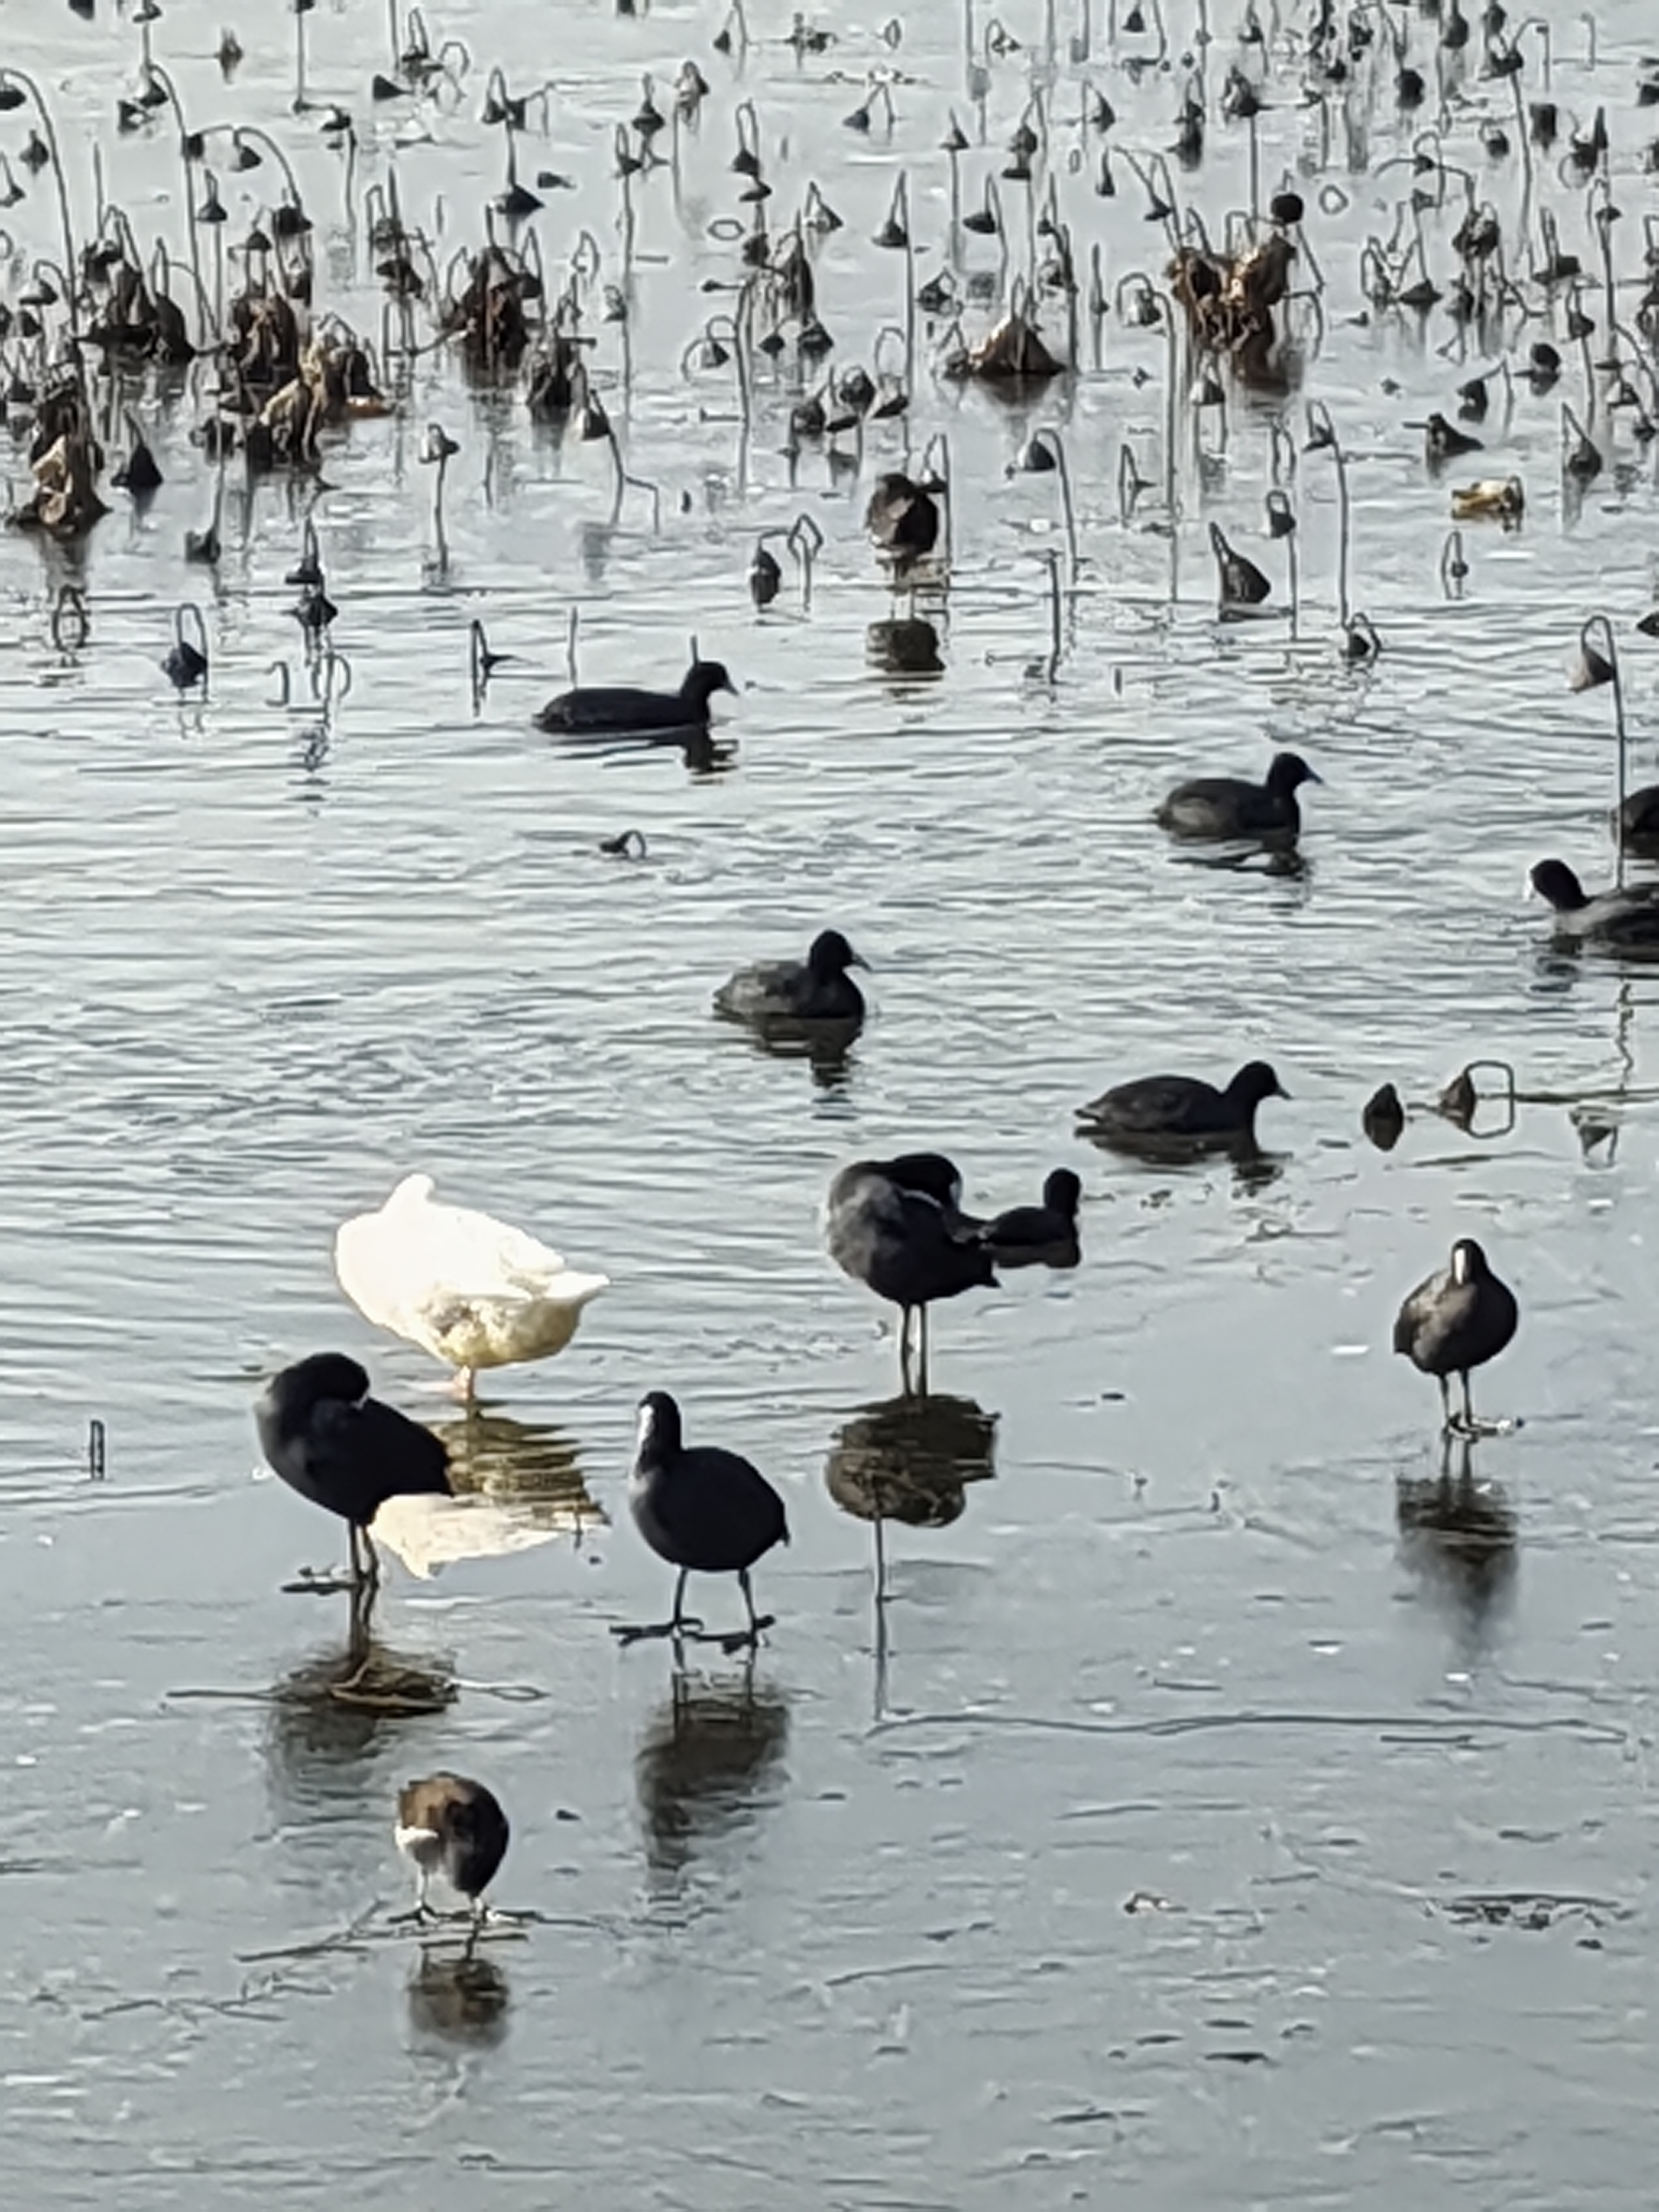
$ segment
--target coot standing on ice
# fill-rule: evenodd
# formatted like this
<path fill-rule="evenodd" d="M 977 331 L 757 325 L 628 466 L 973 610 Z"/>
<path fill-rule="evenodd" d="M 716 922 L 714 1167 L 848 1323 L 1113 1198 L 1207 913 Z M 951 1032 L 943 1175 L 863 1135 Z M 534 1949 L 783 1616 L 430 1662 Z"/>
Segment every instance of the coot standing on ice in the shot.
<path fill-rule="evenodd" d="M 301 1496 L 346 1520 L 350 1529 L 350 1585 L 354 1589 L 379 1583 L 379 1561 L 368 1529 L 380 1507 L 393 1496 L 451 1493 L 446 1449 L 428 1430 L 370 1395 L 370 1376 L 356 1360 L 336 1352 L 310 1355 L 275 1375 L 255 1406 L 255 1420 L 262 1451 L 274 1472 Z"/>
<path fill-rule="evenodd" d="M 764 1476 L 747 1459 L 720 1447 L 685 1447 L 679 1405 L 667 1392 L 651 1391 L 641 1401 L 638 1441 L 629 1486 L 629 1505 L 641 1534 L 653 1552 L 679 1569 L 672 1619 L 660 1626 L 617 1627 L 613 1632 L 624 1644 L 653 1636 L 680 1637 L 701 1626 L 683 1613 L 686 1585 L 690 1573 L 736 1573 L 749 1614 L 746 1632 L 716 1638 L 728 1651 L 755 1645 L 774 1617 L 756 1615 L 750 1571 L 764 1553 L 789 1538 L 783 1499 Z"/>
<path fill-rule="evenodd" d="M 823 1217 L 827 1249 L 842 1270 L 901 1310 L 900 1359 L 902 1387 L 910 1389 L 912 1320 L 919 1315 L 920 1388 L 927 1390 L 928 1304 L 978 1286 L 996 1287 L 993 1258 L 979 1238 L 982 1225 L 960 1212 L 961 1177 L 954 1164 L 939 1153 L 913 1153 L 884 1162 L 859 1161 L 839 1171 L 830 1184 Z"/>
<path fill-rule="evenodd" d="M 1452 1246 L 1448 1267 L 1423 1281 L 1405 1298 L 1396 1319 L 1393 1340 L 1395 1352 L 1407 1356 L 1419 1370 L 1437 1377 L 1441 1393 L 1443 1428 L 1471 1434 L 1480 1432 L 1472 1412 L 1468 1373 L 1497 1356 L 1515 1336 L 1519 1309 L 1512 1291 L 1492 1272 L 1481 1246 L 1473 1238 L 1459 1238 Z M 1449 1376 L 1461 1377 L 1463 1402 L 1461 1414 L 1454 1415 L 1449 1403 Z"/>

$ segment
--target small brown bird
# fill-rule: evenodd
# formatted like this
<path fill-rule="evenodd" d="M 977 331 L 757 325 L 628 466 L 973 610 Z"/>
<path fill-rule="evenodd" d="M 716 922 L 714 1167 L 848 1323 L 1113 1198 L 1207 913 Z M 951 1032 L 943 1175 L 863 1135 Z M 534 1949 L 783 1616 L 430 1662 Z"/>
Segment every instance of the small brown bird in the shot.
<path fill-rule="evenodd" d="M 1496 1357 L 1512 1340 L 1518 1324 L 1518 1307 L 1513 1293 L 1492 1271 L 1482 1247 L 1472 1238 L 1460 1238 L 1452 1246 L 1448 1267 L 1418 1285 L 1402 1303 L 1394 1328 L 1394 1351 L 1408 1357 L 1419 1370 L 1436 1376 L 1441 1391 L 1443 1429 L 1467 1434 L 1480 1432 L 1472 1413 L 1468 1371 Z M 1463 1401 L 1462 1413 L 1455 1415 L 1450 1408 L 1449 1382 L 1454 1373 L 1462 1380 Z"/>
<path fill-rule="evenodd" d="M 431 1875 L 439 1872 L 471 1905 L 475 1938 L 483 1919 L 483 1894 L 502 1862 L 509 1842 L 509 1825 L 501 1807 L 489 1789 L 477 1782 L 445 1771 L 408 1784 L 399 1793 L 395 1834 L 398 1846 L 416 1869 L 417 1891 L 416 1917 L 425 1918 L 433 1911 L 427 1900 Z"/>

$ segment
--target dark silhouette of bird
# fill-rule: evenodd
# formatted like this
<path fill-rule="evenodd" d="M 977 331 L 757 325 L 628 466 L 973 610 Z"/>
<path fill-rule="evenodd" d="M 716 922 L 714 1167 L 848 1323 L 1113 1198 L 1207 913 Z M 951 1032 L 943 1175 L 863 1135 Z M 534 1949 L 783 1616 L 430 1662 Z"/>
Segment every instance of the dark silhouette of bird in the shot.
<path fill-rule="evenodd" d="M 1193 778 L 1174 787 L 1158 807 L 1155 819 L 1175 836 L 1189 838 L 1294 837 L 1300 832 L 1301 815 L 1297 793 L 1302 785 L 1322 781 L 1298 754 L 1283 751 L 1274 756 L 1263 783 L 1228 777 Z"/>
<path fill-rule="evenodd" d="M 347 1521 L 349 1528 L 352 1586 L 378 1583 L 380 1566 L 369 1528 L 380 1506 L 395 1495 L 451 1494 L 447 1450 L 428 1430 L 370 1395 L 370 1377 L 357 1360 L 327 1352 L 309 1356 L 278 1372 L 255 1405 L 255 1419 L 262 1452 L 275 1473 L 303 1498 Z"/>
<path fill-rule="evenodd" d="M 713 695 L 719 691 L 735 693 L 736 688 L 721 662 L 697 659 L 692 663 L 678 691 L 663 692 L 633 687 L 579 687 L 550 699 L 533 718 L 538 727 L 550 732 L 642 734 L 707 729 Z"/>
<path fill-rule="evenodd" d="M 1492 1273 L 1482 1247 L 1474 1239 L 1460 1238 L 1452 1245 L 1448 1267 L 1426 1279 L 1405 1298 L 1396 1319 L 1393 1341 L 1395 1352 L 1407 1356 L 1419 1370 L 1434 1376 L 1440 1385 L 1443 1428 L 1478 1433 L 1470 1396 L 1469 1371 L 1496 1357 L 1513 1339 L 1518 1322 L 1518 1307 L 1512 1291 Z M 1450 1406 L 1449 1377 L 1455 1373 L 1462 1382 L 1463 1403 L 1461 1415 L 1454 1415 Z"/>
<path fill-rule="evenodd" d="M 1240 1069 L 1223 1089 L 1187 1076 L 1165 1075 L 1133 1080 L 1109 1090 L 1079 1112 L 1084 1135 L 1126 1149 L 1164 1145 L 1194 1147 L 1255 1143 L 1255 1120 L 1259 1104 L 1268 1097 L 1286 1097 L 1271 1065 L 1254 1060 Z"/>
<path fill-rule="evenodd" d="M 984 1224 L 960 1212 L 961 1177 L 954 1164 L 942 1154 L 918 1152 L 883 1162 L 861 1161 L 840 1170 L 831 1182 L 823 1215 L 827 1249 L 842 1270 L 901 1310 L 900 1356 L 902 1385 L 910 1388 L 912 1317 L 919 1316 L 920 1386 L 927 1389 L 928 1305 L 975 1286 L 995 1287 L 993 1258 L 979 1238 Z"/>
<path fill-rule="evenodd" d="M 1053 1170 L 1044 1181 L 1041 1204 L 1012 1208 L 985 1223 L 980 1238 L 998 1269 L 1042 1265 L 1062 1268 L 1076 1267 L 1081 1257 L 1078 1218 L 1081 1195 L 1081 1181 L 1071 1169 Z"/>
<path fill-rule="evenodd" d="M 774 1617 L 756 1615 L 750 1571 L 764 1553 L 789 1539 L 784 1503 L 776 1490 L 749 1461 L 722 1447 L 685 1447 L 679 1406 L 669 1393 L 652 1390 L 641 1401 L 637 1446 L 629 1486 L 629 1504 L 636 1525 L 651 1550 L 679 1569 L 672 1619 L 665 1625 L 620 1627 L 613 1632 L 625 1644 L 653 1636 L 681 1636 L 701 1626 L 683 1612 L 690 1573 L 737 1574 L 749 1617 L 746 1632 L 717 1638 L 728 1651 L 755 1644 Z"/>
<path fill-rule="evenodd" d="M 861 1024 L 866 1002 L 848 970 L 868 966 L 839 930 L 824 930 L 814 939 L 805 959 L 761 963 L 735 972 L 715 994 L 715 1008 L 728 1018 L 757 1025 L 808 1023 Z"/>
<path fill-rule="evenodd" d="M 1615 951 L 1650 957 L 1659 953 L 1659 885 L 1626 886 L 1595 895 L 1587 894 L 1574 871 L 1558 859 L 1539 861 L 1530 871 L 1530 885 L 1553 908 L 1553 935 L 1560 945 L 1599 944 Z"/>

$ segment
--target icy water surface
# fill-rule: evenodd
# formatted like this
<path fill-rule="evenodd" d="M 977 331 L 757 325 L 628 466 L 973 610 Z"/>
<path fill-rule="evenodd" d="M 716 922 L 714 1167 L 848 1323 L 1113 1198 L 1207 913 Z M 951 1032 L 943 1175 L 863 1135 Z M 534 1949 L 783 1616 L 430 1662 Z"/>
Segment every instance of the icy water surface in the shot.
<path fill-rule="evenodd" d="M 1180 411 L 1182 525 L 1159 520 L 1165 341 L 1081 313 L 1083 374 L 1015 408 L 936 380 L 924 331 L 909 436 L 947 435 L 956 489 L 938 678 L 891 676 L 867 638 L 896 609 L 861 537 L 872 475 L 906 451 L 902 422 L 871 425 L 860 475 L 782 452 L 791 386 L 773 369 L 744 441 L 730 372 L 683 361 L 702 318 L 730 307 L 729 160 L 751 97 L 782 223 L 816 178 L 845 227 L 816 246 L 820 308 L 842 363 L 902 319 L 903 259 L 869 243 L 907 172 L 920 277 L 947 234 L 953 106 L 977 143 L 960 157 L 972 205 L 1058 55 L 1049 105 L 1060 201 L 1105 282 L 1164 259 L 1121 153 L 1115 198 L 1091 191 L 1098 141 L 1079 147 L 1083 78 L 1109 92 L 1114 144 L 1167 146 L 1180 69 L 1013 5 L 981 112 L 953 10 L 837 21 L 838 42 L 797 64 L 787 12 L 756 0 L 741 68 L 709 11 L 498 0 L 430 13 L 472 64 L 458 98 L 374 104 L 382 12 L 325 4 L 304 17 L 310 92 L 356 117 L 350 179 L 291 99 L 295 18 L 236 25 L 246 58 L 221 83 L 218 15 L 170 5 L 153 27 L 187 118 L 253 121 L 290 149 L 319 227 L 319 300 L 379 338 L 366 196 L 393 166 L 439 268 L 481 239 L 500 135 L 477 120 L 495 61 L 516 90 L 553 72 L 520 162 L 573 178 L 533 227 L 554 289 L 584 228 L 620 283 L 611 130 L 689 53 L 713 88 L 699 129 L 635 182 L 629 319 L 591 322 L 594 368 L 632 472 L 477 392 L 417 315 L 402 405 L 327 444 L 321 489 L 228 474 L 216 575 L 182 560 L 213 498 L 192 388 L 137 398 L 167 481 L 142 515 L 118 492 L 82 567 L 23 538 L 3 540 L 8 1049 L 0 1066 L 1 2152 L 18 2203 L 129 2212 L 338 2202 L 788 2208 L 1627 2207 L 1652 2166 L 1654 982 L 1562 963 L 1524 870 L 1558 851 L 1594 882 L 1611 872 L 1607 694 L 1565 688 L 1579 623 L 1613 616 L 1638 766 L 1651 723 L 1653 469 L 1621 422 L 1582 500 L 1564 495 L 1559 395 L 1497 399 L 1487 450 L 1439 480 L 1420 422 L 1488 356 L 1443 313 L 1380 315 L 1359 254 L 1409 185 L 1410 118 L 1383 88 L 1337 117 L 1329 167 L 1302 178 L 1329 284 L 1304 393 L 1328 405 L 1349 458 L 1354 602 L 1376 623 L 1375 666 L 1338 649 L 1328 457 L 1295 462 L 1301 619 L 1214 622 L 1212 518 L 1276 579 L 1284 545 L 1261 536 L 1274 406 Z M 534 1495 L 562 1529 L 546 1550 L 392 1581 L 375 1626 L 384 1707 L 331 1695 L 358 1656 L 342 1601 L 282 1595 L 335 1534 L 274 1480 L 256 1477 L 249 1402 L 274 1365 L 325 1344 L 441 1426 L 459 1468 L 497 1492 Z M 339 1221 L 422 1167 L 615 1285 L 557 1363 L 499 1378 L 470 1426 L 432 1394 L 429 1364 L 358 1321 L 332 1281 Z M 1015 1276 L 935 1316 L 934 1387 L 906 1407 L 884 1317 L 829 1267 L 816 1213 L 833 1169 L 857 1153 L 942 1146 L 987 1210 L 1075 1164 L 1086 1184 L 1075 1274 Z M 634 1407 L 647 1387 L 786 1492 L 794 1540 L 758 1581 L 780 1620 L 753 1668 L 617 1652 L 611 1624 L 652 1615 L 669 1592 L 627 1520 Z M 184 257 L 176 133 L 118 134 L 113 95 L 137 81 L 139 31 L 36 1 L 12 8 L 6 61 L 40 80 L 62 134 L 77 225 L 89 221 L 92 143 L 142 240 Z M 541 1915 L 465 1969 L 386 1917 L 406 1899 L 390 1836 L 396 1788 L 448 1765 L 496 1790 L 511 1813 L 499 1902 Z M 1523 1418 L 1443 1483 L 1432 1385 L 1388 1354 L 1398 1298 L 1465 1232 L 1485 1242 L 1523 1309 L 1515 1349 L 1479 1379 L 1485 1409 Z M 1267 1174 L 1147 1168 L 1091 1150 L 1071 1110 L 1108 1083 L 1171 1066 L 1219 1077 L 1269 1055 L 1292 1096 L 1264 1109 Z M 669 752 L 562 751 L 528 724 L 561 686 L 570 608 L 585 679 L 673 683 L 692 631 L 742 684 L 723 773 Z M 765 1054 L 710 1017 L 715 985 L 842 926 L 872 963 L 874 1010 L 838 1077 Z M 1304 751 L 1325 779 L 1306 794 L 1305 873 L 1196 866 L 1150 821 L 1176 776 Z M 1640 9 L 1583 23 L 1552 10 L 1553 94 L 1582 129 L 1605 101 L 1632 316 L 1646 210 Z M 1358 1125 L 1385 1079 L 1422 1105 L 1476 1057 L 1513 1063 L 1523 1096 L 1472 1134 L 1425 1112 L 1385 1158 Z M 284 579 L 314 520 L 350 690 L 325 714 L 310 699 Z M 1083 573 L 1051 671 L 1045 555 L 1060 547 L 1055 477 L 1006 474 L 1038 426 L 1060 431 L 1078 507 Z M 808 607 L 756 612 L 744 581 L 755 532 L 814 519 L 826 538 Z M 1513 118 L 1506 83 L 1449 88 L 1446 156 L 1513 222 L 1520 169 L 1486 163 L 1482 115 Z M 1524 528 L 1469 526 L 1463 598 L 1444 599 L 1448 482 L 1521 477 Z M 1248 196 L 1243 125 L 1213 125 L 1184 191 L 1216 232 Z M 158 669 L 182 598 L 203 603 L 215 664 L 206 701 L 179 704 Z M 1279 25 L 1261 167 L 1319 157 Z M 1583 192 L 1538 155 L 1531 204 L 1599 270 Z M 217 171 L 232 222 L 200 241 L 210 290 L 270 170 Z M 21 264 L 58 248 L 49 171 L 8 214 Z M 891 131 L 848 132 L 873 69 L 902 71 Z M 91 637 L 60 651 L 51 605 L 78 573 Z M 467 625 L 512 655 L 475 711 Z M 456 440 L 440 536 L 422 439 Z M 1238 52 L 1235 0 L 1214 13 L 1210 91 Z M 1155 489 L 1124 526 L 1125 440 Z M 1455 206 L 1424 215 L 1443 286 Z M 994 272 L 998 244 L 964 234 L 969 267 Z M 88 1425 L 105 1425 L 107 1469 L 87 1474 Z"/>

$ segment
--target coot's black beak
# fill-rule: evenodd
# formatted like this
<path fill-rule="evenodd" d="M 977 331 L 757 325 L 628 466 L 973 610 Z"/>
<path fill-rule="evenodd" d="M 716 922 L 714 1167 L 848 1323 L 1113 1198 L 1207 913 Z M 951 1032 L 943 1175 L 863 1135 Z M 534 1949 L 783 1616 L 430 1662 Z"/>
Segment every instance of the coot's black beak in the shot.
<path fill-rule="evenodd" d="M 851 953 L 848 964 L 868 973 L 872 972 L 870 963 L 861 955 L 855 951 Z"/>
<path fill-rule="evenodd" d="M 715 688 L 734 696 L 738 696 L 738 688 L 727 675 Z"/>
<path fill-rule="evenodd" d="M 1274 1085 L 1273 1095 L 1277 1096 L 1282 1099 L 1289 1100 L 1291 1095 L 1284 1089 L 1283 1085 L 1276 1081 Z"/>
<path fill-rule="evenodd" d="M 1309 768 L 1306 770 L 1306 780 L 1317 784 L 1323 784 L 1325 780 L 1316 772 Z"/>

